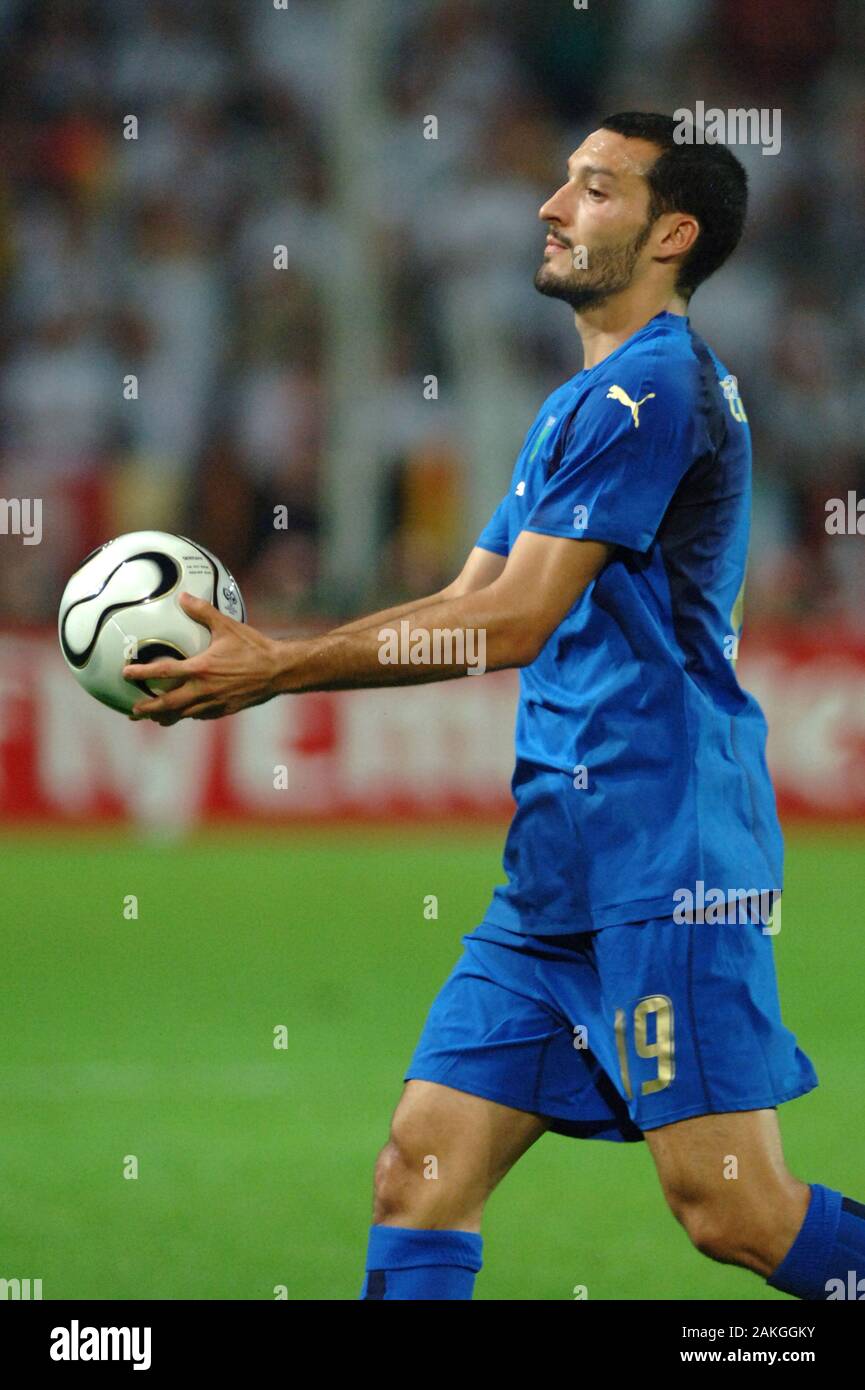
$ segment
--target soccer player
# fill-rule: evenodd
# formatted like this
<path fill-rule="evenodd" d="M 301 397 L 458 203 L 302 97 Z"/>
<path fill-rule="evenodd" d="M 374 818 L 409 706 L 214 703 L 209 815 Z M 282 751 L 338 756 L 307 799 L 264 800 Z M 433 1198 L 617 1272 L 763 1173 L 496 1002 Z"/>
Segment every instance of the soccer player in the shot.
<path fill-rule="evenodd" d="M 585 366 L 544 402 L 518 456 L 510 486 L 457 579 L 443 591 L 309 640 L 275 642 L 190 598 L 185 609 L 213 631 L 213 643 L 200 657 L 127 668 L 130 677 L 180 677 L 176 690 L 140 703 L 136 714 L 164 722 L 229 714 L 279 693 L 430 681 L 466 674 L 468 648 L 428 665 L 382 656 L 382 642 L 404 620 L 418 651 L 435 651 L 435 634 L 485 635 L 487 668 L 521 667 L 513 792 L 517 806 L 503 855 L 507 877 L 432 1006 L 377 1166 L 364 1300 L 468 1300 L 481 1265 L 483 1208 L 492 1188 L 543 1133 L 648 1144 L 666 1201 L 698 1249 L 715 1260 L 744 1266 L 791 1295 L 821 1301 L 853 1270 L 865 1276 L 865 1205 L 790 1174 L 783 1160 L 776 1107 L 818 1084 L 813 1067 L 780 1019 L 768 909 L 782 885 L 782 841 L 764 755 L 766 724 L 756 701 L 739 686 L 734 667 L 747 550 L 751 456 L 747 418 L 734 379 L 689 325 L 689 298 L 737 247 L 746 211 L 746 175 L 724 146 L 676 142 L 671 117 L 631 112 L 606 119 L 569 158 L 566 180 L 539 211 L 549 231 L 536 286 L 572 307 Z M 750 894 L 754 912 L 705 910 Z M 439 1181 L 425 1181 L 424 1158 L 438 1159 Z"/>

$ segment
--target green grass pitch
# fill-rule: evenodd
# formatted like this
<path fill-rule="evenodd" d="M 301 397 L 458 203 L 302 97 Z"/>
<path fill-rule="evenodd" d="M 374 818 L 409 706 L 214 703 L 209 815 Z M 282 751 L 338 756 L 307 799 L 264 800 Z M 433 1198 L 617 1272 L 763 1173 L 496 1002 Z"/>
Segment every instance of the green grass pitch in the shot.
<path fill-rule="evenodd" d="M 2 1039 L 0 1058 L 0 1277 L 42 1278 L 44 1298 L 271 1299 L 278 1284 L 295 1300 L 354 1300 L 362 1277 L 373 1165 L 425 1010 L 500 878 L 498 831 L 396 829 L 216 833 L 173 844 L 97 834 L 20 834 L 4 836 Z M 501 1185 L 488 1207 L 480 1300 L 568 1300 L 575 1285 L 587 1284 L 590 1299 L 779 1298 L 748 1273 L 712 1264 L 695 1253 L 664 1205 L 646 1148 L 546 1136 Z M 822 1086 L 781 1109 L 788 1162 L 796 1173 L 865 1199 L 865 1157 L 862 1153 L 865 943 L 859 908 L 865 894 L 862 832 L 790 832 L 783 929 L 776 940 L 785 1019 L 816 1064 Z M 426 894 L 439 897 L 438 921 L 424 919 Z M 138 898 L 138 920 L 123 917 L 128 895 Z M 122 1176 L 129 1155 L 139 1162 L 137 1180 Z M 273 1048 L 274 1028 L 287 1029 L 287 1048 Z"/>

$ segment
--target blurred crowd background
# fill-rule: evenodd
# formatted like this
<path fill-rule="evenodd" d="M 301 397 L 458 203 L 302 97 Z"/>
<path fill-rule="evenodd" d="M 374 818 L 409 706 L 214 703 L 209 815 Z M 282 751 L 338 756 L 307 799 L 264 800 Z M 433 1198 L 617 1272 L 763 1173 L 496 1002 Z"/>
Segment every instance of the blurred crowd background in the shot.
<path fill-rule="evenodd" d="M 781 153 L 739 148 L 752 180 L 748 238 L 731 263 L 694 297 L 691 319 L 739 379 L 755 439 L 754 520 L 746 615 L 865 624 L 863 539 L 826 536 L 825 501 L 865 487 L 861 420 L 865 402 L 865 9 L 860 0 L 591 0 L 582 11 L 566 0 L 231 0 L 2 0 L 0 17 L 0 496 L 43 498 L 43 544 L 0 543 L 3 623 L 50 622 L 67 573 L 90 548 L 119 531 L 155 526 L 188 533 L 217 551 L 239 577 L 256 621 L 311 620 L 424 592 L 447 582 L 506 485 L 523 435 L 545 395 L 582 366 L 570 312 L 531 287 L 544 240 L 536 209 L 562 180 L 566 157 L 607 112 L 706 106 L 780 109 Z"/>

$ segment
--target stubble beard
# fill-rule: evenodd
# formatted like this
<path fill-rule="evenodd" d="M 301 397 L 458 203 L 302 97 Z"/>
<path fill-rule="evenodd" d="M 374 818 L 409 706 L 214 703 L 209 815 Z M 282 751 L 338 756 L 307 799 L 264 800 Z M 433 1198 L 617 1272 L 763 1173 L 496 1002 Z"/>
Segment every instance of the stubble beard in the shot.
<path fill-rule="evenodd" d="M 628 242 L 611 247 L 599 248 L 588 252 L 586 269 L 573 268 L 568 275 L 554 273 L 547 262 L 538 268 L 534 278 L 534 286 L 543 295 L 565 301 L 576 311 L 598 306 L 612 295 L 628 288 L 631 284 L 637 259 L 651 232 L 652 221 L 648 221 L 642 229 Z M 566 249 L 572 250 L 569 244 Z"/>

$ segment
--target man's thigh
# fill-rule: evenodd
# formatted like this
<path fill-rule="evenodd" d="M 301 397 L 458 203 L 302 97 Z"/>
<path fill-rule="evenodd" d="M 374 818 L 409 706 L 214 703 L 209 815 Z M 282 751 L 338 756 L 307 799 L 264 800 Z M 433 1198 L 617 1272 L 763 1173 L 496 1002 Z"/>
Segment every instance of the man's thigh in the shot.
<path fill-rule="evenodd" d="M 789 1178 L 784 1159 L 777 1114 L 773 1109 L 698 1116 L 646 1131 L 645 1137 L 665 1192 L 675 1202 L 696 1202 L 707 1199 L 739 1201 L 743 1193 L 769 1194 Z"/>

